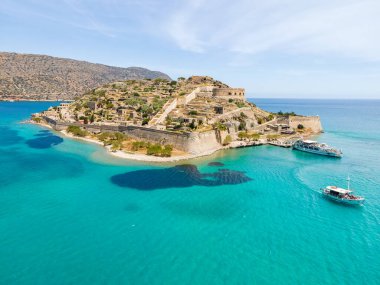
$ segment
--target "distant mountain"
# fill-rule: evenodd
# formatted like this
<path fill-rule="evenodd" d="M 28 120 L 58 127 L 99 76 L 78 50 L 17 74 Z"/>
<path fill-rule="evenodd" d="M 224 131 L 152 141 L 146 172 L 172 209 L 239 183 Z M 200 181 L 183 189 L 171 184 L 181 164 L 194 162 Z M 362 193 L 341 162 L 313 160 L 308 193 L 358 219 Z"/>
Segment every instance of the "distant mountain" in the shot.
<path fill-rule="evenodd" d="M 120 68 L 70 59 L 60 58 L 43 55 L 20 54 L 14 53 L 0 52 L 0 100 L 9 99 L 24 99 L 43 100 L 72 99 L 94 88 L 113 81 L 132 79 L 150 79 L 161 78 L 170 80 L 169 76 L 161 72 L 148 70 L 144 68 L 136 67 Z"/>

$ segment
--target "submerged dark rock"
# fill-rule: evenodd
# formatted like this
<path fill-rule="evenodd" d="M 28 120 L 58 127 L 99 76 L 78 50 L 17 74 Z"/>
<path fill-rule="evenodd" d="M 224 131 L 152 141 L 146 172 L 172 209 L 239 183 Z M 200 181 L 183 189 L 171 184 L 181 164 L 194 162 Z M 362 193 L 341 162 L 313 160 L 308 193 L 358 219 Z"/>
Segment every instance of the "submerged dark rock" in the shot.
<path fill-rule="evenodd" d="M 35 135 L 38 138 L 26 140 L 26 143 L 29 147 L 39 149 L 46 149 L 59 144 L 63 142 L 63 140 L 61 137 L 53 135 L 51 132 L 47 131 L 40 131 L 39 133 Z"/>
<path fill-rule="evenodd" d="M 53 134 L 48 130 L 43 130 L 39 131 L 37 134 L 33 135 L 39 137 L 50 135 Z"/>
<path fill-rule="evenodd" d="M 212 162 L 208 163 L 208 166 L 224 166 L 224 164 L 220 162 Z"/>
<path fill-rule="evenodd" d="M 0 131 L 1 135 L 0 146 L 10 146 L 18 143 L 24 139 L 20 136 L 19 136 L 17 131 L 5 126 L 0 126 Z"/>
<path fill-rule="evenodd" d="M 185 164 L 163 169 L 153 169 L 132 171 L 122 174 L 115 175 L 111 177 L 111 182 L 121 187 L 133 188 L 139 190 L 152 190 L 170 188 L 174 188 L 189 187 L 197 185 L 200 186 L 215 186 L 239 184 L 253 180 L 244 174 L 244 172 L 231 170 L 227 169 L 223 169 L 213 173 L 201 173 L 195 165 Z"/>

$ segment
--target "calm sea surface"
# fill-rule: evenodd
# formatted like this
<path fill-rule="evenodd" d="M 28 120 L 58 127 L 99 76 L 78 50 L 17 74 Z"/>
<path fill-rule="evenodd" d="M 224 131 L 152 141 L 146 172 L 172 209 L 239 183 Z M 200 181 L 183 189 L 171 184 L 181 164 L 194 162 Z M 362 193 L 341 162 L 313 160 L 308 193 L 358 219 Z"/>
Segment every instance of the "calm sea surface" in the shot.
<path fill-rule="evenodd" d="M 310 115 L 320 115 L 326 132 L 315 139 L 343 149 L 344 158 L 336 159 L 268 146 L 224 151 L 209 157 L 190 161 L 184 167 L 173 164 L 159 166 L 113 159 L 99 146 L 59 137 L 56 133 L 34 126 L 18 123 L 33 113 L 47 108 L 52 103 L 0 103 L 0 284 L 380 284 L 380 101 L 284 100 L 253 100 L 261 107 L 271 111 L 290 111 Z M 364 207 L 352 208 L 322 198 L 318 188 L 330 184 L 345 185 L 345 178 L 350 174 L 353 188 L 367 199 Z M 225 165 L 208 166 L 209 162 L 219 162 Z"/>

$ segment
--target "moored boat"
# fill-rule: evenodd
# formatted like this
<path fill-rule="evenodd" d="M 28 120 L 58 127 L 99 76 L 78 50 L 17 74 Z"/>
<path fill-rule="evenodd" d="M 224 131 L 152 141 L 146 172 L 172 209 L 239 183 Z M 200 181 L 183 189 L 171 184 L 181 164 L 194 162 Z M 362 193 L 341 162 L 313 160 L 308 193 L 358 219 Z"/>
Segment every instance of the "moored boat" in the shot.
<path fill-rule="evenodd" d="M 338 158 L 342 157 L 342 151 L 327 145 L 328 144 L 320 143 L 310 140 L 297 140 L 293 145 L 293 149 L 294 149 L 315 154 L 328 156 L 333 157 L 338 157 Z"/>
<path fill-rule="evenodd" d="M 335 186 L 328 186 L 324 188 L 320 189 L 322 190 L 322 194 L 331 199 L 335 201 L 340 202 L 347 204 L 354 205 L 361 205 L 364 203 L 365 199 L 364 197 L 358 196 L 352 194 L 353 191 L 348 188 L 350 188 L 349 186 L 350 180 L 348 177 L 347 182 L 348 180 L 348 185 L 347 189 L 342 188 Z"/>

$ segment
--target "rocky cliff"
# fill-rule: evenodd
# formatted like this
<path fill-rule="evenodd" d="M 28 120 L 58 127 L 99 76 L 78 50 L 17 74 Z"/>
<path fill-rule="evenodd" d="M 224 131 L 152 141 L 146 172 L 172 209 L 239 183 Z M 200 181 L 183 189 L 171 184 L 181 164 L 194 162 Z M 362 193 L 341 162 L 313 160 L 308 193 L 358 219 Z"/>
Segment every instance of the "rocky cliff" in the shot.
<path fill-rule="evenodd" d="M 169 76 L 161 72 L 148 70 L 148 69 L 137 67 L 122 68 L 103 65 L 69 59 L 59 58 L 43 55 L 37 55 L 23 54 L 0 52 L 0 99 L 28 99 L 41 100 L 72 99 L 100 85 L 119 80 L 136 79 L 147 79 L 162 78 L 170 80 Z"/>

